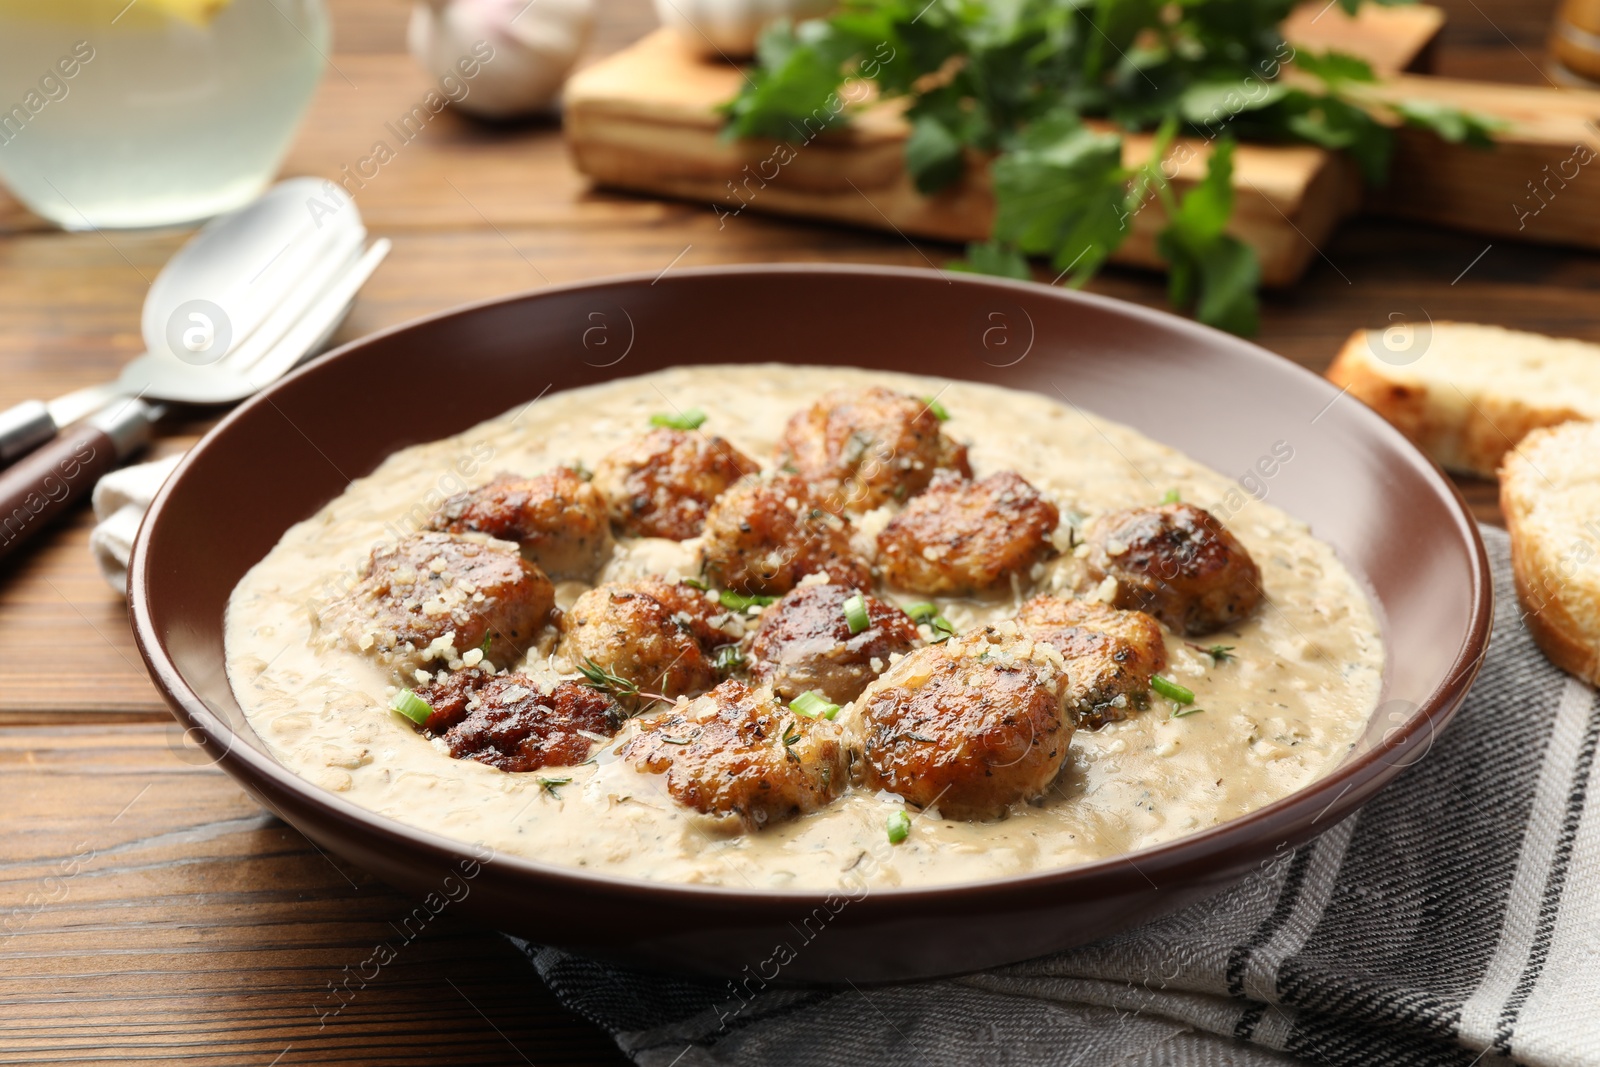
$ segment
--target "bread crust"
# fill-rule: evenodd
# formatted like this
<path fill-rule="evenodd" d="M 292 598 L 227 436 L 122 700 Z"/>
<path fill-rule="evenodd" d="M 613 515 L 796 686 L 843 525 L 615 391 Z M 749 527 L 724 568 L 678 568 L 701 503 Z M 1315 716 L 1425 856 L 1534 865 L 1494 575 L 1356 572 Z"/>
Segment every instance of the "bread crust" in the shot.
<path fill-rule="evenodd" d="M 1324 375 L 1372 408 L 1445 469 L 1493 479 L 1509 451 L 1531 431 L 1585 417 L 1572 408 L 1539 408 L 1509 394 L 1473 396 L 1453 389 L 1444 397 L 1424 383 L 1390 372 L 1372 356 L 1367 343 L 1368 329 L 1354 331 Z"/>
<path fill-rule="evenodd" d="M 1585 530 L 1572 531 L 1572 541 L 1550 542 L 1562 535 L 1533 528 L 1533 504 L 1547 494 L 1562 492 L 1552 485 L 1526 453 L 1548 442 L 1562 430 L 1542 430 L 1526 438 L 1517 449 L 1509 453 L 1501 473 L 1500 500 L 1510 538 L 1514 582 L 1524 621 L 1536 644 L 1553 664 L 1593 685 L 1600 685 L 1600 608 L 1600 584 L 1580 573 L 1564 574 L 1561 566 L 1576 546 L 1585 544 L 1600 556 Z M 1573 433 L 1591 433 L 1594 424 L 1587 423 L 1571 428 Z M 1600 454 L 1596 454 L 1593 461 L 1600 464 Z"/>

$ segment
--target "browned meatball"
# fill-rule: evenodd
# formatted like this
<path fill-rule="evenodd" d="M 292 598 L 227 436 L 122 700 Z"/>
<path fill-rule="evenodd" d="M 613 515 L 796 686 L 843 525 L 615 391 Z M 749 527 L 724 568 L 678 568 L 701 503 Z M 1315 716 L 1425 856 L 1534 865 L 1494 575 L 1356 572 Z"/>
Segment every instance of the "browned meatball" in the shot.
<path fill-rule="evenodd" d="M 605 500 L 593 486 L 570 468 L 559 468 L 529 479 L 503 473 L 486 485 L 449 498 L 430 522 L 432 529 L 456 533 L 478 532 L 520 544 L 524 557 L 555 579 L 581 579 L 590 577 L 609 554 L 612 544 Z"/>
<path fill-rule="evenodd" d="M 1063 707 L 1069 677 L 1058 652 L 1022 633 L 1014 623 L 1006 623 L 915 650 L 869 686 L 855 704 L 855 727 L 860 731 L 864 756 L 864 785 L 893 792 L 920 807 L 936 806 L 948 818 L 976 820 L 1000 817 L 1010 804 L 1039 796 L 1051 785 L 1066 756 L 1075 722 Z"/>
<path fill-rule="evenodd" d="M 452 671 L 443 681 L 416 689 L 417 695 L 433 707 L 434 714 L 423 728 L 430 735 L 442 735 L 453 757 L 473 760 L 510 772 L 526 772 L 549 766 L 572 766 L 586 761 L 595 746 L 616 733 L 625 715 L 614 699 L 587 685 L 564 681 L 546 692 L 531 678 L 515 673 L 490 676 L 479 670 Z"/>
<path fill-rule="evenodd" d="M 759 471 L 760 466 L 721 437 L 661 428 L 627 442 L 607 455 L 597 466 L 593 484 L 608 499 L 612 518 L 626 534 L 682 540 L 700 535 L 710 505 L 741 476 Z"/>
<path fill-rule="evenodd" d="M 910 618 L 897 607 L 848 586 L 837 584 L 812 584 L 798 587 L 763 612 L 752 647 L 753 677 L 770 686 L 781 697 L 792 700 L 805 691 L 814 691 L 840 705 L 855 699 L 866 685 L 888 666 L 890 655 L 908 653 L 918 642 L 918 630 Z M 857 595 L 863 600 L 868 625 L 858 633 L 852 633 L 843 605 Z"/>
<path fill-rule="evenodd" d="M 825 571 L 834 582 L 867 589 L 871 584 L 871 568 L 855 554 L 850 542 L 850 522 L 827 511 L 804 480 L 793 475 L 781 475 L 768 480 L 753 477 L 742 480 L 719 499 L 707 516 L 702 552 L 703 571 L 707 579 L 745 594 L 782 594 L 793 588 L 802 577 Z"/>
<path fill-rule="evenodd" d="M 425 532 L 407 536 L 394 545 L 375 547 L 360 579 L 350 593 L 317 612 L 316 623 L 320 637 L 372 655 L 381 663 L 402 670 L 415 669 L 434 657 L 447 660 L 490 641 L 489 654 L 501 662 L 513 662 L 523 655 L 553 607 L 553 586 L 542 570 L 522 558 L 516 545 L 476 534 Z"/>
<path fill-rule="evenodd" d="M 783 707 L 768 688 L 753 689 L 731 678 L 701 697 L 641 723 L 641 732 L 623 746 L 622 756 L 647 773 L 665 773 L 667 791 L 673 798 L 703 814 L 735 817 L 747 829 L 756 829 L 827 805 L 845 785 L 847 764 L 839 729 L 829 720 L 798 715 Z"/>
<path fill-rule="evenodd" d="M 1185 502 L 1117 511 L 1096 516 L 1085 527 L 1087 578 L 1096 584 L 1109 576 L 1117 581 L 1116 607 L 1140 609 L 1153 615 L 1173 631 L 1196 637 L 1248 618 L 1262 600 L 1260 570 L 1241 543 L 1211 513 Z"/>
<path fill-rule="evenodd" d="M 904 501 L 925 489 L 936 469 L 951 468 L 970 478 L 966 447 L 942 434 L 939 419 L 928 402 L 877 385 L 859 390 L 838 390 L 827 393 L 814 405 L 791 416 L 780 444 L 780 460 L 817 487 L 831 510 L 868 511 L 890 501 Z"/>
<path fill-rule="evenodd" d="M 1150 677 L 1165 667 L 1167 660 L 1163 633 L 1159 623 L 1145 612 L 1120 610 L 1098 602 L 1039 595 L 1024 603 L 1016 619 L 1034 637 L 1051 645 L 1063 656 L 1072 680 L 1068 692 L 1068 705 L 1079 715 L 1079 724 L 1092 729 L 1127 717 L 1132 711 L 1147 708 Z"/>
<path fill-rule="evenodd" d="M 1052 550 L 1050 535 L 1059 521 L 1059 510 L 1018 474 L 1004 470 L 974 483 L 949 472 L 939 472 L 927 491 L 894 517 L 878 536 L 879 563 L 885 578 L 896 587 L 923 594 L 963 595 L 981 591 L 1026 570 Z"/>
<path fill-rule="evenodd" d="M 638 581 L 605 584 L 581 595 L 564 616 L 560 653 L 575 669 L 590 663 L 626 680 L 646 693 L 673 697 L 700 692 L 717 683 L 714 648 L 739 641 L 738 624 L 697 589 L 647 577 Z"/>

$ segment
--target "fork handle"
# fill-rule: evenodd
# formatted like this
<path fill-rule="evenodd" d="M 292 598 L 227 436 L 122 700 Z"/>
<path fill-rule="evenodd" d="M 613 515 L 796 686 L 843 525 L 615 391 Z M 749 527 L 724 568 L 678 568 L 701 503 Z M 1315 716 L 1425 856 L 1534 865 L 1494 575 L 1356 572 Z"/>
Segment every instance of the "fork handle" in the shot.
<path fill-rule="evenodd" d="M 0 559 L 6 556 L 77 502 L 88 499 L 97 480 L 148 441 L 151 427 L 151 408 L 138 400 L 122 401 L 116 411 L 110 408 L 74 426 L 0 474 Z"/>
<path fill-rule="evenodd" d="M 39 400 L 25 400 L 0 413 L 0 466 L 8 464 L 54 437 L 59 429 L 46 405 Z"/>

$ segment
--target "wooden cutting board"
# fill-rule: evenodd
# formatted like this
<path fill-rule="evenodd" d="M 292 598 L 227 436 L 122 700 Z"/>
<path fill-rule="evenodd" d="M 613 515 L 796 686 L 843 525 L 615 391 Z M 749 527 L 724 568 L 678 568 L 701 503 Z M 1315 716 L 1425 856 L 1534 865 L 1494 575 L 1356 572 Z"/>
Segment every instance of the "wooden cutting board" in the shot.
<path fill-rule="evenodd" d="M 994 207 L 984 168 L 970 168 L 967 179 L 931 198 L 917 192 L 902 167 L 906 125 L 894 104 L 866 108 L 848 128 L 790 142 L 723 139 L 717 106 L 736 95 L 743 76 L 737 66 L 696 56 L 669 30 L 661 30 L 573 76 L 565 91 L 565 131 L 578 168 L 599 184 L 711 204 L 725 227 L 746 211 L 770 212 L 893 230 L 909 235 L 960 242 L 987 237 Z M 1235 157 L 1236 211 L 1229 230 L 1258 250 L 1266 285 L 1285 286 L 1298 278 L 1337 223 L 1360 206 L 1360 184 L 1349 164 L 1330 152 L 1310 146 L 1241 145 Z M 1320 2 L 1299 10 L 1285 25 L 1285 34 L 1296 46 L 1358 53 L 1382 73 L 1395 73 L 1418 62 L 1444 22 L 1440 9 L 1424 6 L 1389 8 L 1366 5 L 1354 19 Z M 1164 223 L 1159 206 L 1153 203 L 1132 218 L 1132 234 L 1112 258 L 1117 262 L 1161 269 L 1153 241 Z M 1171 153 L 1180 190 L 1204 175 L 1210 148 L 1204 139 L 1183 139 Z M 1149 136 L 1125 137 L 1124 162 L 1136 166 L 1150 155 Z"/>
<path fill-rule="evenodd" d="M 1235 158 L 1236 211 L 1229 230 L 1257 249 L 1267 286 L 1286 286 L 1298 278 L 1340 221 L 1360 209 L 1496 236 L 1600 248 L 1600 179 L 1587 173 L 1600 153 L 1600 92 L 1464 82 L 1401 72 L 1423 66 L 1444 17 L 1438 8 L 1364 6 L 1355 18 L 1317 0 L 1286 20 L 1284 34 L 1297 47 L 1358 53 L 1388 78 L 1376 95 L 1389 100 L 1424 98 L 1503 118 L 1508 124 L 1494 153 L 1445 144 L 1423 131 L 1401 129 L 1390 183 L 1367 191 L 1348 162 L 1317 147 L 1242 145 Z M 566 132 L 577 167 L 599 184 L 709 204 L 727 227 L 746 211 L 775 213 L 891 230 L 910 236 L 962 242 L 987 236 L 994 209 L 985 171 L 980 166 L 956 186 L 930 198 L 917 193 L 902 168 L 906 126 L 893 104 L 864 109 L 850 127 L 805 141 L 723 140 L 717 106 L 736 94 L 743 74 L 731 64 L 697 58 L 664 29 L 574 75 L 566 90 Z M 1160 270 L 1153 239 L 1165 220 L 1154 203 L 1133 217 L 1131 235 L 1112 260 Z M 1210 153 L 1205 140 L 1182 140 L 1172 150 L 1180 189 L 1202 176 Z M 1151 149 L 1148 136 L 1126 137 L 1124 162 L 1143 163 Z"/>

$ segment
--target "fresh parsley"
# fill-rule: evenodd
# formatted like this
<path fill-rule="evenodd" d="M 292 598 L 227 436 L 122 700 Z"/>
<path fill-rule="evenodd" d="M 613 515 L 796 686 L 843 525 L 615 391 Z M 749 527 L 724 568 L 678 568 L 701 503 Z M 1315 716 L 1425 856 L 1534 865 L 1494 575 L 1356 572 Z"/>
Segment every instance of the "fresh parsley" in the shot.
<path fill-rule="evenodd" d="M 724 107 L 729 137 L 768 136 L 797 146 L 849 121 L 852 110 L 872 98 L 904 101 L 911 130 L 904 149 L 907 171 L 920 192 L 933 194 L 962 180 L 972 166 L 988 164 L 996 209 L 989 240 L 973 243 L 955 269 L 1021 279 L 1032 277 L 1027 257 L 1047 258 L 1052 272 L 1076 288 L 1089 280 L 1130 233 L 1132 217 L 1154 201 L 1164 216 L 1156 249 L 1170 267 L 1169 298 L 1204 322 L 1242 334 L 1257 329 L 1260 266 L 1253 250 L 1226 231 L 1234 209 L 1232 174 L 1237 141 L 1308 142 L 1349 154 L 1374 184 L 1386 179 L 1394 136 L 1386 121 L 1420 126 L 1451 142 L 1488 145 L 1492 122 L 1427 100 L 1386 105 L 1370 94 L 1375 75 L 1362 59 L 1336 52 L 1313 54 L 1285 43 L 1279 28 L 1297 0 L 1199 0 L 1173 5 L 1144 0 L 846 0 L 842 11 L 826 19 L 775 25 L 764 34 L 744 89 Z M 1205 176 L 1180 196 L 1171 182 L 1190 147 L 1172 150 L 1179 134 L 1205 142 Z M 1140 166 L 1124 164 L 1124 131 L 1155 131 L 1153 150 Z M 1280 75 L 1291 62 L 1303 76 L 1290 84 Z M 1338 0 L 1350 12 L 1361 0 Z"/>

